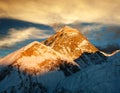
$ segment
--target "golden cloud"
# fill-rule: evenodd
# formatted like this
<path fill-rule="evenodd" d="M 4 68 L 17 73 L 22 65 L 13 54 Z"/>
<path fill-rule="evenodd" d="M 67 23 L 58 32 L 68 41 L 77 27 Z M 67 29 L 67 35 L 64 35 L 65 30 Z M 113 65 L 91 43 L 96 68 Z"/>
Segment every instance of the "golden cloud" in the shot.
<path fill-rule="evenodd" d="M 3 18 L 3 17 L 12 18 L 28 21 L 38 23 L 48 24 L 59 23 L 71 23 L 75 21 L 86 22 L 96 22 L 111 23 L 120 24 L 120 11 L 119 13 L 120 5 L 120 0 L 18 0 L 0 0 L 0 17 Z"/>

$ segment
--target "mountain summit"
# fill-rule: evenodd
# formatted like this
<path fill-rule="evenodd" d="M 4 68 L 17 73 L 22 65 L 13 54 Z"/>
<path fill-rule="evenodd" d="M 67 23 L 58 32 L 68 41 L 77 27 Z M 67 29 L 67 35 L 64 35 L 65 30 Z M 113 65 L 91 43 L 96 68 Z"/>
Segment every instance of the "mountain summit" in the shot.
<path fill-rule="evenodd" d="M 56 51 L 57 51 L 62 54 L 68 57 L 69 58 L 75 59 L 82 55 L 82 53 L 86 52 L 91 53 L 96 53 L 94 52 L 98 51 L 98 49 L 88 41 L 88 40 L 84 35 L 80 33 L 81 32 L 77 30 L 69 27 L 67 26 L 65 26 L 52 36 L 45 41 L 44 42 L 45 45 L 49 46 Z"/>

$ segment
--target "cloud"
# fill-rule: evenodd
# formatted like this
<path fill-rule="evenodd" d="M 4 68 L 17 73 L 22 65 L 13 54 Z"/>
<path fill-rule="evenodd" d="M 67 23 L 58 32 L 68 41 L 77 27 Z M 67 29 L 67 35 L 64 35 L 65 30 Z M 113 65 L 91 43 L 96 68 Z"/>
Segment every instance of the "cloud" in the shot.
<path fill-rule="evenodd" d="M 71 23 L 75 21 L 86 22 L 96 22 L 107 23 L 116 24 L 120 24 L 120 11 L 119 13 L 120 5 L 120 0 L 73 0 L 75 1 L 71 0 L 18 0 L 20 1 L 14 0 L 0 0 L 0 17 L 3 18 L 3 17 L 12 18 L 28 21 L 38 23 L 48 24 L 59 23 L 64 23 L 66 24 Z"/>
<path fill-rule="evenodd" d="M 84 35 L 85 34 L 90 34 L 92 31 L 92 33 L 98 31 L 100 31 L 103 26 L 104 25 L 90 25 L 82 27 L 81 28 L 81 29 Z"/>
<path fill-rule="evenodd" d="M 102 45 L 111 44 L 115 44 L 115 43 L 119 44 L 120 40 L 120 27 L 117 25 L 112 25 L 98 24 L 91 24 L 93 25 L 89 25 L 80 27 L 81 30 L 84 35 L 95 44 L 101 46 Z"/>
<path fill-rule="evenodd" d="M 32 27 L 28 28 L 18 30 L 13 28 L 11 29 L 9 29 L 8 35 L 4 37 L 1 39 L 0 40 L 0 47 L 9 46 L 11 46 L 17 43 L 18 42 L 24 41 L 28 39 L 42 39 L 47 38 L 51 35 L 46 33 L 50 32 L 46 30 L 42 30 Z"/>

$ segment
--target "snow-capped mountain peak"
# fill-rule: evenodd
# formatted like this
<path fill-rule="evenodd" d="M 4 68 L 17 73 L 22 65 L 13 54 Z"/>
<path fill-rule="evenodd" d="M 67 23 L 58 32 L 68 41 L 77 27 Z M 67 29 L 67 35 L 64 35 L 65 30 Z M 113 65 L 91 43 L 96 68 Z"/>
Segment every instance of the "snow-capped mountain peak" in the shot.
<path fill-rule="evenodd" d="M 40 43 L 40 42 L 35 41 L 12 53 L 0 59 L 0 93 L 84 93 L 106 93 L 119 93 L 120 91 L 120 77 L 120 52 L 118 51 L 117 51 L 112 54 L 106 54 L 98 50 L 95 46 L 91 44 L 85 36 L 81 34 L 78 30 L 66 26 L 60 30 L 55 34 L 49 38 L 47 40 Z"/>
<path fill-rule="evenodd" d="M 90 43 L 86 37 L 77 30 L 69 27 L 67 26 L 65 26 L 52 36 L 45 41 L 43 43 L 48 46 L 49 46 L 55 50 L 68 57 L 74 59 L 78 58 L 82 53 L 86 52 L 90 53 L 94 53 L 94 52 L 98 51 L 98 49 Z"/>
<path fill-rule="evenodd" d="M 29 73 L 43 73 L 47 72 L 51 69 L 53 69 L 57 68 L 57 66 L 61 65 L 63 62 L 64 61 L 67 63 L 69 63 L 77 66 L 77 63 L 73 61 L 83 55 L 81 54 L 88 53 L 94 53 L 98 51 L 98 49 L 91 44 L 84 35 L 81 34 L 80 31 L 77 30 L 69 27 L 67 26 L 66 26 L 63 28 L 54 35 L 52 36 L 42 43 L 35 41 L 20 49 L 15 52 L 12 53 L 0 60 L 0 64 L 3 65 L 10 65 L 12 64 L 13 66 Z"/>

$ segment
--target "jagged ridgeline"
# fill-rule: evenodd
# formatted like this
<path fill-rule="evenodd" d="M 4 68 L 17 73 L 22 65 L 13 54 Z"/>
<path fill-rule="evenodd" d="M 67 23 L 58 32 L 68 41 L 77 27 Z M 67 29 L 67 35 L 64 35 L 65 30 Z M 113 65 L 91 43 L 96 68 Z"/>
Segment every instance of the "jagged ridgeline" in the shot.
<path fill-rule="evenodd" d="M 119 68 L 115 69 L 112 68 L 116 67 L 112 65 L 114 57 L 112 57 L 112 59 L 102 54 L 95 46 L 91 44 L 87 38 L 77 30 L 69 27 L 65 26 L 58 31 L 53 35 L 46 40 L 42 42 L 35 41 L 12 53 L 8 55 L 1 59 L 0 60 L 0 93 L 67 93 L 94 93 L 92 92 L 98 93 L 102 93 L 106 92 L 113 93 L 114 89 L 116 89 L 116 93 L 120 93 L 119 92 L 120 87 L 114 87 L 113 83 L 117 80 L 116 79 L 112 79 L 117 76 L 112 73 L 107 71 L 107 67 L 111 69 L 119 76 L 120 72 L 118 72 Z M 86 76 L 93 77 L 90 75 L 94 75 L 96 77 L 93 79 L 88 78 L 87 80 Z M 108 83 L 104 84 L 104 79 L 105 75 L 107 75 L 105 81 L 111 81 Z M 93 80 L 95 81 L 94 85 L 97 85 L 94 89 L 94 86 L 90 84 Z M 97 86 L 98 82 L 104 86 L 102 87 Z M 88 81 L 88 79 L 90 79 L 89 83 L 86 89 L 85 88 L 86 85 Z M 117 77 L 118 83 L 117 81 L 118 86 L 120 83 L 120 79 L 118 78 Z M 100 72 L 95 74 L 92 70 L 93 69 L 97 71 L 95 72 Z M 105 87 L 105 86 L 109 86 L 109 84 L 110 84 L 112 88 Z M 116 60 L 114 61 L 118 63 L 120 62 L 120 61 Z M 98 77 L 100 73 L 100 80 Z M 75 80 L 77 80 L 76 84 L 75 85 Z M 113 78 L 109 78 L 110 76 L 113 77 Z M 118 56 L 114 56 L 117 58 L 118 58 Z M 102 89 L 104 91 L 99 91 Z M 83 78 L 81 77 L 85 77 L 85 79 Z M 68 84 L 65 82 L 69 82 Z M 85 74 L 87 73 L 88 75 Z"/>

